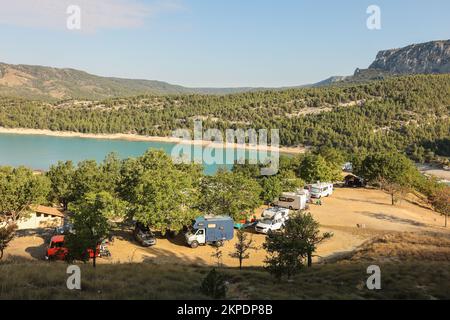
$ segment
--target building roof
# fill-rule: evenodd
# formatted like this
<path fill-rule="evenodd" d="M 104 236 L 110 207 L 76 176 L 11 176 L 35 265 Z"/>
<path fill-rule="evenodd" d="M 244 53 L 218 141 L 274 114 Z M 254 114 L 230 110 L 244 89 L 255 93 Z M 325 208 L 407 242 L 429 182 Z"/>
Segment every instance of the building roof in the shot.
<path fill-rule="evenodd" d="M 40 205 L 36 206 L 32 206 L 31 208 L 33 211 L 37 213 L 41 213 L 53 216 L 61 217 L 65 217 L 64 211 L 60 209 L 52 207 L 42 206 L 43 205 Z"/>

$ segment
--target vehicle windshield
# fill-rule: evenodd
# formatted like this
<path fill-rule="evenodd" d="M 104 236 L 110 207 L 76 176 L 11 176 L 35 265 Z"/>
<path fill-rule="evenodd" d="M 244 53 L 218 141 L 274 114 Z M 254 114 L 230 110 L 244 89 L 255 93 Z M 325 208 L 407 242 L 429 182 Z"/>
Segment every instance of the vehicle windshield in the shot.
<path fill-rule="evenodd" d="M 270 225 L 274 222 L 272 220 L 268 219 L 263 219 L 261 222 L 261 223 Z"/>
<path fill-rule="evenodd" d="M 311 189 L 311 192 L 316 193 L 320 193 L 321 191 L 321 189 L 314 187 Z"/>
<path fill-rule="evenodd" d="M 63 242 L 52 242 L 51 246 L 49 247 L 54 248 L 62 248 L 63 246 Z"/>
<path fill-rule="evenodd" d="M 153 234 L 150 232 L 143 232 L 142 234 L 141 232 L 141 237 L 144 239 L 149 239 L 153 238 Z"/>

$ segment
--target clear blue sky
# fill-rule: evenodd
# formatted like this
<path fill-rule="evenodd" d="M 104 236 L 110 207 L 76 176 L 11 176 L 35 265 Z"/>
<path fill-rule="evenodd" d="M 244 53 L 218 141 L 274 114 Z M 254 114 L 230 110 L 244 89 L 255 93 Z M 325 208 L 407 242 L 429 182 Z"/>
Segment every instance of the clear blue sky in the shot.
<path fill-rule="evenodd" d="M 433 40 L 450 38 L 450 0 L 411 1 L 403 0 L 344 0 L 340 1 L 310 0 L 84 0 L 70 0 L 72 4 L 80 3 L 83 18 L 84 7 L 96 2 L 100 9 L 89 8 L 91 23 L 89 30 L 69 31 L 65 26 L 66 13 L 62 9 L 49 10 L 58 0 L 41 0 L 48 8 L 29 8 L 31 0 L 20 0 L 10 1 L 2 0 L 0 15 L 0 61 L 17 64 L 34 64 L 81 69 L 99 75 L 160 80 L 188 86 L 226 87 L 249 86 L 282 86 L 306 84 L 322 80 L 332 75 L 349 75 L 358 67 L 366 68 L 379 50 Z M 380 5 L 382 29 L 374 32 L 366 28 L 367 8 L 370 4 Z M 103 10 L 101 5 L 108 7 L 109 3 L 114 4 L 111 10 Z"/>

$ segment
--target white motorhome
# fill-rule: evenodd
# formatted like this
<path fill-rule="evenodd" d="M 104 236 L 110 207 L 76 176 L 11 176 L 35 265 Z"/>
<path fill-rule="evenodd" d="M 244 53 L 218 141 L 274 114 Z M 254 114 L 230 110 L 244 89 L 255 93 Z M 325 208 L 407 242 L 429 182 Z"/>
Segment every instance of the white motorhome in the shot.
<path fill-rule="evenodd" d="M 305 191 L 301 190 L 302 191 L 299 190 L 295 193 L 282 193 L 280 197 L 274 202 L 274 205 L 284 208 L 287 208 L 291 210 L 302 210 L 306 209 L 306 204 L 308 199 L 308 195 L 306 189 Z"/>
<path fill-rule="evenodd" d="M 265 209 L 262 213 L 262 215 L 261 215 L 263 219 L 268 219 L 272 220 L 279 219 L 286 219 L 289 215 L 289 209 L 284 208 L 280 207 L 270 207 L 272 208 Z"/>
<path fill-rule="evenodd" d="M 267 234 L 270 231 L 276 231 L 281 230 L 284 226 L 285 222 L 289 219 L 289 209 L 277 207 L 273 207 L 265 210 L 262 214 L 262 219 L 256 224 L 255 228 L 255 232 Z"/>
<path fill-rule="evenodd" d="M 331 183 L 317 183 L 311 185 L 310 188 L 311 197 L 314 198 L 318 198 L 327 197 L 333 194 L 333 184 Z"/>

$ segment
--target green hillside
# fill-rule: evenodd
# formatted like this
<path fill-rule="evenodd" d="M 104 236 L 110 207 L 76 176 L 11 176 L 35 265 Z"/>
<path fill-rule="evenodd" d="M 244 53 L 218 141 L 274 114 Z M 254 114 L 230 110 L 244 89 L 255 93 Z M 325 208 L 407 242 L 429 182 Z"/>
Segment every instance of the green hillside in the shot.
<path fill-rule="evenodd" d="M 17 127 L 89 133 L 134 133 L 142 135 L 169 136 L 175 128 L 193 128 L 194 119 L 203 119 L 203 128 L 256 128 L 280 128 L 281 144 L 285 146 L 303 145 L 316 146 L 329 146 L 353 152 L 400 150 L 421 158 L 430 152 L 445 156 L 450 156 L 450 75 L 416 75 L 390 78 L 385 80 L 329 87 L 262 91 L 220 96 L 202 95 L 150 95 L 110 99 L 98 102 L 88 101 L 81 104 L 76 101 L 57 102 L 52 104 L 19 99 L 5 98 L 0 101 L 0 126 L 11 128 Z"/>

